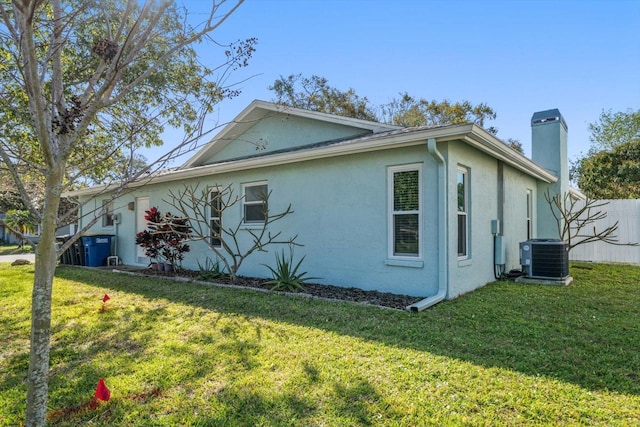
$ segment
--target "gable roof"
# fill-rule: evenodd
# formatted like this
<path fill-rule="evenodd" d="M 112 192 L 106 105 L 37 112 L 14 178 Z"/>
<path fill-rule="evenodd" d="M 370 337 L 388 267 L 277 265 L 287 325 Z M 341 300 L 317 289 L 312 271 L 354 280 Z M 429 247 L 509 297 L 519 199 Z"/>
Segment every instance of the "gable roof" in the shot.
<path fill-rule="evenodd" d="M 556 176 L 523 155 L 509 147 L 493 135 L 475 124 L 466 124 L 446 125 L 427 127 L 401 128 L 388 129 L 385 125 L 380 127 L 383 131 L 349 138 L 320 142 L 267 153 L 260 153 L 240 158 L 225 160 L 220 162 L 187 167 L 186 164 L 180 168 L 148 175 L 127 185 L 129 188 L 142 186 L 151 183 L 169 182 L 218 174 L 293 163 L 304 161 L 410 146 L 425 145 L 428 139 L 434 139 L 438 142 L 461 141 L 543 182 L 552 183 L 558 181 Z M 109 186 L 101 186 L 74 191 L 64 195 L 68 196 L 80 196 L 109 191 Z M 201 153 L 209 147 L 204 147 L 189 164 L 197 164 L 197 158 L 207 158 L 207 154 Z M 232 135 L 227 131 L 224 138 L 228 138 Z M 327 116 L 336 117 L 320 113 L 322 117 Z M 246 118 L 247 109 L 243 112 Z M 238 131 L 234 128 L 233 135 Z"/>
<path fill-rule="evenodd" d="M 360 129 L 365 133 L 373 134 L 395 129 L 401 129 L 401 127 L 369 121 L 302 109 L 291 107 L 281 104 L 272 103 L 258 100 L 254 100 L 250 105 L 245 108 L 242 112 L 208 143 L 178 169 L 185 169 L 198 166 L 203 166 L 205 161 L 209 159 L 247 131 L 257 123 L 271 116 L 282 114 L 315 120 L 320 122 L 340 125 L 356 129 Z"/>

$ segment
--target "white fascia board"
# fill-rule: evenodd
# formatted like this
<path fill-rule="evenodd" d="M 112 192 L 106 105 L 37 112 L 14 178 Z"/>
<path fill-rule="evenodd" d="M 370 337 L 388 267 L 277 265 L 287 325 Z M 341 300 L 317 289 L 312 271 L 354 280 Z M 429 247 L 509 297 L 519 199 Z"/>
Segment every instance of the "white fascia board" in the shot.
<path fill-rule="evenodd" d="M 240 160 L 234 160 L 226 162 L 169 171 L 147 176 L 139 180 L 127 184 L 127 188 L 139 187 L 144 185 L 175 181 L 217 174 L 293 163 L 330 157 L 424 144 L 428 138 L 449 137 L 448 139 L 460 139 L 460 129 L 468 125 L 457 125 L 452 127 L 444 127 L 400 134 L 387 135 L 377 138 L 371 135 L 338 144 L 284 153 L 268 155 Z M 70 192 L 64 194 L 65 197 L 91 195 L 109 191 L 109 186 L 98 186 Z M 119 187 L 113 184 L 113 190 Z M 458 134 L 457 138 L 451 134 Z"/>
<path fill-rule="evenodd" d="M 392 125 L 360 119 L 353 118 L 326 113 L 307 110 L 291 107 L 285 105 L 256 100 L 255 103 L 257 107 L 270 110 L 279 113 L 283 113 L 290 114 L 306 118 L 337 124 L 371 130 L 374 133 L 397 129 L 402 129 L 402 126 Z"/>
<path fill-rule="evenodd" d="M 196 163 L 204 158 L 210 157 L 233 140 L 234 134 L 240 133 L 251 127 L 256 121 L 264 117 L 264 114 L 256 114 L 259 108 L 264 110 L 263 101 L 255 100 L 243 110 L 218 133 L 195 154 L 186 161 L 179 169 L 186 169 L 192 167 Z"/>
<path fill-rule="evenodd" d="M 231 172 L 274 166 L 338 156 L 426 144 L 427 139 L 432 138 L 439 142 L 461 140 L 490 155 L 501 160 L 514 167 L 547 183 L 556 182 L 557 178 L 530 160 L 516 152 L 478 126 L 471 124 L 462 124 L 398 133 L 394 133 L 377 137 L 375 135 L 362 137 L 328 146 L 305 149 L 286 153 L 274 154 L 214 164 L 174 170 L 146 177 L 140 180 L 128 184 L 126 188 L 132 188 L 150 184 L 155 184 Z M 80 196 L 94 194 L 108 191 L 108 187 L 101 186 L 67 193 L 66 196 Z"/>
<path fill-rule="evenodd" d="M 480 150 L 489 154 L 493 157 L 503 161 L 507 164 L 538 179 L 548 183 L 555 183 L 559 178 L 523 155 L 517 152 L 495 137 L 483 129 L 476 125 L 472 125 L 471 131 L 464 137 L 464 141 L 470 145 Z"/>
<path fill-rule="evenodd" d="M 275 103 L 258 100 L 255 100 L 244 109 L 238 116 L 229 123 L 209 142 L 204 146 L 193 156 L 184 163 L 179 169 L 186 169 L 194 166 L 197 162 L 210 157 L 218 152 L 237 137 L 237 135 L 242 133 L 269 114 L 290 114 L 296 116 L 324 122 L 369 130 L 374 134 L 380 132 L 399 129 L 403 129 L 401 126 L 397 126 L 359 119 L 352 118 L 325 113 L 306 110 Z"/>
<path fill-rule="evenodd" d="M 569 189 L 569 193 L 574 199 L 581 200 L 583 201 L 587 199 L 587 196 L 578 189 L 575 188 L 570 186 Z"/>

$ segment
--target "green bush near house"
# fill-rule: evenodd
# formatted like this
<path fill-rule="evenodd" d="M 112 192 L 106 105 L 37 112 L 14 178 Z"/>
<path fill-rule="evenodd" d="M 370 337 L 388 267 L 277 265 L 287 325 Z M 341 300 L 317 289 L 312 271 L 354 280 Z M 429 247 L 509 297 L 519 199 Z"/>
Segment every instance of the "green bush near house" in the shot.
<path fill-rule="evenodd" d="M 335 302 L 147 278 L 72 267 L 58 267 L 54 284 L 49 409 L 49 426 L 105 425 L 154 426 L 192 425 L 341 426 L 491 425 L 496 426 L 539 425 L 640 425 L 640 329 L 640 266 L 573 264 L 570 270 L 575 282 L 563 288 L 499 282 L 418 313 L 381 309 L 370 306 Z M 0 427 L 24 424 L 25 376 L 28 365 L 30 298 L 34 266 L 13 267 L 2 262 L 0 276 Z M 87 406 L 101 377 L 111 391 L 111 400 L 91 410 Z M 105 292 L 112 299 L 102 303 Z"/>
<path fill-rule="evenodd" d="M 215 262 L 208 257 L 207 257 L 203 266 L 198 260 L 199 275 L 198 279 L 209 281 L 217 279 L 226 278 L 229 276 L 225 271 L 225 268 L 218 258 Z"/>

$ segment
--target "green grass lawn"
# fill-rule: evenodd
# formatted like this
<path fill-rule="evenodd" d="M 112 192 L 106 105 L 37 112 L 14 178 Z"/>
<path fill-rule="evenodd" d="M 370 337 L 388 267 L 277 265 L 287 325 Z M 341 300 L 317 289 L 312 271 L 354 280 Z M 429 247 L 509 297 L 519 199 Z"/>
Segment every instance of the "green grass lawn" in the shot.
<path fill-rule="evenodd" d="M 17 245 L 0 244 L 0 256 L 5 255 L 12 255 L 30 253 L 34 253 L 34 249 L 32 245 L 26 244 L 22 248 Z"/>
<path fill-rule="evenodd" d="M 566 287 L 548 287 L 499 282 L 417 314 L 373 307 L 174 282 L 78 268 L 58 268 L 54 288 L 49 415 L 49 425 L 69 426 L 88 425 L 314 426 L 523 425 L 590 425 L 623 426 L 640 424 L 640 266 L 572 265 L 573 284 Z M 25 378 L 28 362 L 29 310 L 33 266 L 12 267 L 0 263 L 0 426 L 16 426 L 24 422 Z M 101 377 L 111 390 L 111 400 L 94 409 L 86 408 Z M 112 297 L 101 311 L 104 293 Z"/>

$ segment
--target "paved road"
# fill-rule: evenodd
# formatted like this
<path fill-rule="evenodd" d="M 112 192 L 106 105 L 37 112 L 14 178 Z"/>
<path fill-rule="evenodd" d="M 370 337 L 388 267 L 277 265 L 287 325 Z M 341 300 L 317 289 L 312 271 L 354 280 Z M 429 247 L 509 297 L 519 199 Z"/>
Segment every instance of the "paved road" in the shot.
<path fill-rule="evenodd" d="M 35 261 L 35 254 L 18 254 L 16 255 L 0 255 L 0 262 L 12 262 L 16 260 L 17 259 L 25 259 L 30 261 L 33 262 Z"/>

